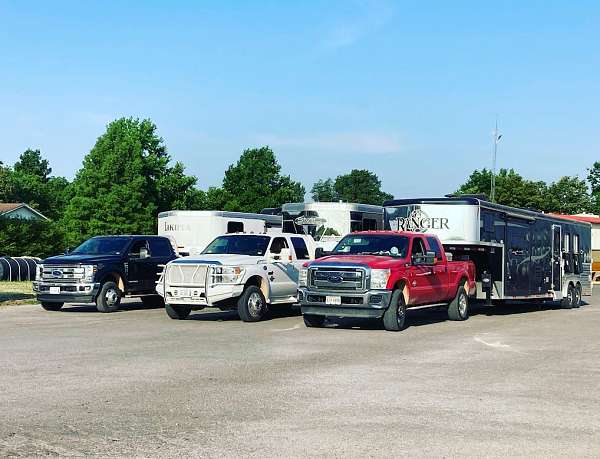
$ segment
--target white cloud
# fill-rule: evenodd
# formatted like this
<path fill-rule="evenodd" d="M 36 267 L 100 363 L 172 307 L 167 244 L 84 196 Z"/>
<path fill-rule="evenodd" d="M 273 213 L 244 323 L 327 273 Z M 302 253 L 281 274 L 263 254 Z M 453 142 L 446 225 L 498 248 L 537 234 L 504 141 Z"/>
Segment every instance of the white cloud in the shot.
<path fill-rule="evenodd" d="M 296 150 L 316 151 L 333 154 L 339 154 L 350 153 L 376 155 L 379 154 L 394 154 L 399 153 L 402 149 L 402 143 L 397 135 L 388 133 L 367 131 L 368 132 L 342 132 L 322 134 L 318 134 L 310 136 L 290 137 L 274 135 L 262 135 L 257 137 L 257 143 L 274 147 L 292 148 Z"/>

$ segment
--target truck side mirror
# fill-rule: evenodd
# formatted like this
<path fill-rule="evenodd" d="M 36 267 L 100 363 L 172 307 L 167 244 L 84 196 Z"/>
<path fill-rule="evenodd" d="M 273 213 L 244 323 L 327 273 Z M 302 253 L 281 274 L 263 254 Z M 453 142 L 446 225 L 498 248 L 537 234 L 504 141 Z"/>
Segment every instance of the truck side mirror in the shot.
<path fill-rule="evenodd" d="M 142 259 L 146 259 L 150 257 L 150 255 L 147 248 L 146 247 L 142 247 L 141 249 L 140 247 L 140 251 L 139 258 Z"/>
<path fill-rule="evenodd" d="M 315 259 L 321 258 L 330 254 L 330 252 L 324 250 L 323 247 L 317 247 L 315 250 Z"/>
<path fill-rule="evenodd" d="M 71 250 L 68 246 L 64 251 L 64 255 L 68 255 L 71 251 Z"/>
<path fill-rule="evenodd" d="M 434 265 L 436 257 L 435 252 L 429 251 L 424 255 L 413 255 L 412 258 L 412 263 L 415 265 Z"/>

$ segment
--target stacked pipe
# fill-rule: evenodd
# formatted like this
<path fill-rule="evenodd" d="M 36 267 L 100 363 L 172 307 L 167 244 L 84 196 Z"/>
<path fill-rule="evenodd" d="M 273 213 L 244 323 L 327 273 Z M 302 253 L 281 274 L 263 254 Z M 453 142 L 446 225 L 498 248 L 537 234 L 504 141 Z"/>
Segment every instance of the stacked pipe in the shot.
<path fill-rule="evenodd" d="M 0 257 L 0 281 L 34 281 L 36 276 L 37 265 L 40 261 L 40 258 L 30 257 Z"/>

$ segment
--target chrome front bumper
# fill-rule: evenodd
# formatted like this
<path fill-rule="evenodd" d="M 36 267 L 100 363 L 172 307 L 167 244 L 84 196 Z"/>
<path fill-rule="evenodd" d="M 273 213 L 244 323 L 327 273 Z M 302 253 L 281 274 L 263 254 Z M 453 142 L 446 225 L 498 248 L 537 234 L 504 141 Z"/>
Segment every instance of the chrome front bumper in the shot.
<path fill-rule="evenodd" d="M 345 292 L 320 290 L 312 290 L 301 286 L 298 290 L 298 299 L 303 314 L 309 314 L 340 317 L 350 317 L 377 318 L 382 316 L 390 303 L 392 294 L 392 290 L 369 290 L 362 292 Z M 336 305 L 327 304 L 326 299 L 329 296 L 341 298 L 341 305 Z"/>
<path fill-rule="evenodd" d="M 99 291 L 100 287 L 100 283 L 73 283 L 47 282 L 33 281 L 33 290 L 38 300 L 46 302 L 86 302 L 84 303 L 94 302 Z M 57 287 L 60 289 L 58 293 L 50 293 L 50 287 Z"/>

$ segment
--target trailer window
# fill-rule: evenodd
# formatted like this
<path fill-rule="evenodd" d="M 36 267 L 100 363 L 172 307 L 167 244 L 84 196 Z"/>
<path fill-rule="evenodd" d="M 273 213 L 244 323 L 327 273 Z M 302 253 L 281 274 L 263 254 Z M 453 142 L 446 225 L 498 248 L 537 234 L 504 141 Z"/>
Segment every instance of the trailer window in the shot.
<path fill-rule="evenodd" d="M 296 255 L 297 260 L 310 259 L 308 249 L 305 242 L 302 238 L 296 237 L 292 237 L 291 239 Z"/>
<path fill-rule="evenodd" d="M 570 233 L 565 233 L 563 241 L 563 249 L 564 271 L 566 273 L 573 273 L 572 259 L 570 239 Z"/>
<path fill-rule="evenodd" d="M 579 235 L 574 233 L 573 238 L 573 269 L 575 274 L 580 274 L 581 272 L 581 263 L 579 249 Z"/>
<path fill-rule="evenodd" d="M 243 222 L 231 221 L 229 221 L 227 225 L 227 233 L 239 233 L 244 232 L 244 226 Z"/>
<path fill-rule="evenodd" d="M 377 222 L 375 219 L 371 219 L 365 218 L 363 221 L 363 230 L 367 231 L 368 230 L 377 230 Z"/>

